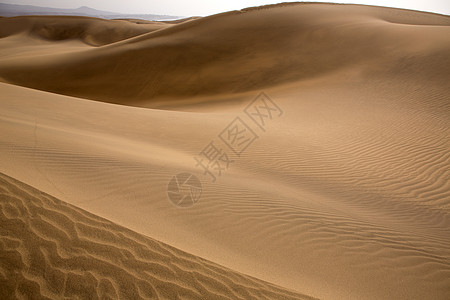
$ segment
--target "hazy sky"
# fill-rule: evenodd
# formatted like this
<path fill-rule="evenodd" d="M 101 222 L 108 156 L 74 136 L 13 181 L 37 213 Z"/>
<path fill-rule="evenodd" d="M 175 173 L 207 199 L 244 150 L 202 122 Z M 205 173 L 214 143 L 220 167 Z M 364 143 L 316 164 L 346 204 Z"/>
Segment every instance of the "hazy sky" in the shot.
<path fill-rule="evenodd" d="M 297 1 L 257 0 L 224 0 L 220 1 L 204 0 L 165 0 L 161 1 L 147 0 L 43 0 L 0 0 L 1 3 L 24 4 L 62 8 L 76 8 L 82 6 L 88 6 L 97 9 L 115 12 L 130 13 L 141 13 L 162 14 L 184 16 L 202 16 L 254 6 L 283 2 L 295 2 Z M 320 2 L 354 3 L 404 8 L 434 12 L 450 15 L 450 0 L 360 0 L 348 1 L 343 0 L 339 1 L 316 1 Z"/>

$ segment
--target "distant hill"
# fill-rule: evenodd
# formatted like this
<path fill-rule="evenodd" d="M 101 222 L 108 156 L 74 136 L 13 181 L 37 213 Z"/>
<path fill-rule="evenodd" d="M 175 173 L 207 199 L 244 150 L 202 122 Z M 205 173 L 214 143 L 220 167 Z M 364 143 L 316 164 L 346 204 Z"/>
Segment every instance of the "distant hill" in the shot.
<path fill-rule="evenodd" d="M 167 20 L 180 19 L 180 16 L 161 15 L 149 14 L 123 14 L 114 12 L 102 11 L 85 6 L 74 9 L 64 9 L 26 5 L 21 5 L 0 3 L 0 16 L 7 17 L 11 17 L 23 15 L 66 15 L 85 16 L 109 19 L 115 19 L 119 18 L 126 19 L 139 19 L 155 21 L 156 20 Z"/>

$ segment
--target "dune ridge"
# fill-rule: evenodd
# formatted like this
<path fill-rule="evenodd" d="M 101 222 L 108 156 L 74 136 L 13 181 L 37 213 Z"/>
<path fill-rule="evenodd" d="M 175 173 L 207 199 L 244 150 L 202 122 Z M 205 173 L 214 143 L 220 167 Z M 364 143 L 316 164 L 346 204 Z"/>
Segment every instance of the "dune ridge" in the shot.
<path fill-rule="evenodd" d="M 22 61 L 15 63 L 10 61 L 0 65 L 0 76 L 7 82 L 52 92 L 108 102 L 149 107 L 157 98 L 205 96 L 220 93 L 238 93 L 295 82 L 359 65 L 370 71 L 375 68 L 393 69 L 393 62 L 412 56 L 418 57 L 421 71 L 426 75 L 434 72 L 424 68 L 428 65 L 429 55 L 422 56 L 424 51 L 417 43 L 417 34 L 421 34 L 420 38 L 431 43 L 443 42 L 450 21 L 450 17 L 413 11 L 402 11 L 378 7 L 368 7 L 353 5 L 298 4 L 289 6 L 279 5 L 262 9 L 252 9 L 245 12 L 233 12 L 216 15 L 186 22 L 94 49 L 83 49 L 77 53 L 56 55 L 45 60 L 31 61 L 23 67 Z M 430 34 L 431 26 L 442 26 L 442 35 Z M 57 27 L 70 26 L 64 18 L 60 18 L 61 22 Z M 443 52 L 439 56 L 444 60 L 448 56 Z M 105 24 L 119 21 L 101 21 Z"/>
<path fill-rule="evenodd" d="M 40 39 L 48 41 L 78 40 L 90 46 L 102 46 L 164 28 L 168 27 L 167 23 L 159 22 L 144 22 L 139 24 L 126 20 L 110 20 L 98 19 L 90 17 L 62 16 L 20 16 L 20 17 L 3 18 L 0 30 L 0 38 L 3 38 L 19 34 L 26 35 L 35 39 Z"/>
<path fill-rule="evenodd" d="M 94 299 L 140 298 L 169 299 L 314 299 L 233 271 L 191 255 L 147 237 L 138 234 L 52 197 L 3 174 L 0 174 L 0 203 L 1 207 L 0 222 L 1 226 L 0 249 L 2 256 L 0 267 L 0 296 L 4 299 L 27 297 L 50 299 L 61 297 L 74 297 Z"/>
<path fill-rule="evenodd" d="M 253 149 L 221 178 L 219 183 L 211 184 L 194 166 L 192 156 L 226 125 L 236 111 L 224 113 L 194 113 L 133 108 L 83 100 L 2 84 L 4 115 L 2 128 L 15 136 L 14 141 L 1 144 L 5 170 L 71 203 L 164 242 L 231 268 L 321 298 L 352 298 L 348 293 L 350 288 L 355 299 L 361 297 L 377 299 L 395 295 L 396 298 L 420 298 L 445 299 L 450 269 L 449 261 L 448 224 L 450 224 L 448 167 L 449 161 L 448 140 L 441 138 L 449 133 L 445 88 L 436 92 L 428 107 L 421 104 L 424 97 L 431 95 L 434 88 L 423 88 L 414 95 L 404 94 L 409 88 L 398 83 L 394 91 L 389 84 L 353 90 L 343 83 L 325 85 L 320 82 L 292 95 L 292 90 L 275 92 L 279 105 L 289 109 L 275 127 L 270 128 Z M 178 210 L 167 200 L 166 187 L 168 180 L 181 169 L 202 177 L 204 189 L 201 201 L 190 210 Z M 335 102 L 337 94 L 342 101 Z"/>

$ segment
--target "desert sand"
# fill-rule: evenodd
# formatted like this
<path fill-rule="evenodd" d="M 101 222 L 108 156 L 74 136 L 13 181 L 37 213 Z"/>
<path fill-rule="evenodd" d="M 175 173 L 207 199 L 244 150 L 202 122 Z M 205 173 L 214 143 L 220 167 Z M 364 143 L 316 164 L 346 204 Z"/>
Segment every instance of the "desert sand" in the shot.
<path fill-rule="evenodd" d="M 157 22 L 69 17 L 29 16 L 0 19 L 0 232 L 0 298 L 40 297 L 202 299 L 449 299 L 450 285 L 450 16 L 397 9 L 355 5 L 293 4 L 261 7 L 174 22 Z M 174 174 L 193 173 L 202 183 L 201 197 L 191 207 L 179 207 L 171 203 L 167 188 Z M 257 137 L 239 156 L 228 148 L 220 136 L 238 116 Z M 212 141 L 233 161 L 213 180 L 195 161 Z M 244 111 L 263 92 L 277 108 L 260 128 Z"/>

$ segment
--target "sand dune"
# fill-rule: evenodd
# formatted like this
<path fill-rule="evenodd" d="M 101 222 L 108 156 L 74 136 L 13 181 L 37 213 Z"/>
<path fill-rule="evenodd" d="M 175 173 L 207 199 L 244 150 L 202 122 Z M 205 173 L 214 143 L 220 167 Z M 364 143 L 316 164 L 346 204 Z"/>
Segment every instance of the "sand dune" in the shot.
<path fill-rule="evenodd" d="M 6 18 L 2 19 L 0 34 L 1 38 L 9 37 L 20 34 L 36 39 L 40 39 L 48 41 L 78 40 L 91 46 L 102 46 L 150 32 L 168 27 L 167 23 L 157 22 L 142 22 L 139 24 L 125 20 L 106 20 L 87 17 L 49 16 L 22 16 L 20 17 Z"/>
<path fill-rule="evenodd" d="M 248 276 L 240 274 L 131 231 L 61 201 L 0 173 L 1 209 L 0 219 L 1 225 L 0 247 L 2 255 L 0 266 L 1 286 L 0 296 L 4 299 L 36 297 L 51 298 L 70 297 L 112 299 L 116 298 L 205 299 L 313 299 L 303 295 L 286 290 Z"/>
<path fill-rule="evenodd" d="M 439 45 L 446 45 L 450 18 L 421 12 L 404 12 L 392 9 L 343 5 L 289 5 L 256 10 L 247 10 L 222 14 L 187 22 L 108 46 L 95 49 L 82 50 L 78 53 L 31 61 L 24 66 L 23 61 L 15 62 L 10 61 L 0 65 L 0 76 L 12 83 L 53 92 L 109 102 L 147 106 L 158 97 L 187 97 L 253 90 L 319 76 L 357 65 L 365 65 L 362 71 L 371 72 L 381 68 L 394 71 L 398 68 L 404 68 L 402 59 L 406 57 L 416 57 L 418 61 L 415 65 L 426 77 L 435 72 L 429 60 L 439 61 L 448 59 L 447 51 Z M 99 44 L 110 35 L 102 28 L 106 26 L 113 27 L 110 21 L 101 21 L 105 24 L 98 27 L 101 32 L 91 43 Z M 74 25 L 63 18 L 60 25 L 54 28 Z"/>
<path fill-rule="evenodd" d="M 450 87 L 450 17 L 403 10 L 350 5 L 302 4 L 255 8 L 193 20 L 103 45 L 88 43 L 77 33 L 70 40 L 50 41 L 36 35 L 13 33 L 1 39 L 0 82 L 0 171 L 53 197 L 46 195 L 4 176 L 3 220 L 13 217 L 11 205 L 20 202 L 43 217 L 37 218 L 67 232 L 55 238 L 73 255 L 78 254 L 67 240 L 95 240 L 78 222 L 94 224 L 99 232 L 95 239 L 113 252 L 108 261 L 119 260 L 123 267 L 116 273 L 136 283 L 130 289 L 134 289 L 147 280 L 158 294 L 157 283 L 168 293 L 172 288 L 198 299 L 199 289 L 231 298 L 265 297 L 301 297 L 288 290 L 323 299 L 447 299 L 450 288 Z M 167 185 L 173 176 L 184 171 L 197 175 L 204 187 L 199 202 L 189 208 L 179 209 L 168 200 Z M 212 141 L 224 148 L 234 161 L 213 183 L 193 159 Z M 234 155 L 217 136 L 238 116 L 259 136 L 240 156 Z M 242 111 L 263 90 L 284 112 L 268 122 L 264 132 Z M 30 240 L 38 240 L 47 248 L 35 257 L 44 257 L 53 251 L 29 222 Z M 128 245 L 126 237 L 132 238 L 146 254 L 133 263 L 122 259 L 131 253 L 138 259 L 136 250 Z M 65 228 L 51 211 L 62 207 L 70 222 Z M 87 258 L 103 261 L 102 251 L 87 247 Z M 196 276 L 179 278 L 174 275 L 195 268 L 201 270 Z M 96 269 L 89 278 L 98 280 L 105 273 Z M 31 277 L 44 286 L 47 279 Z M 167 254 L 179 269 L 164 260 Z M 127 23 L 100 23 L 111 27 Z M 161 282 L 160 268 L 168 278 Z M 3 268 L 3 278 L 11 267 Z M 1 247 L 20 244 L 13 241 Z M 188 267 L 192 259 L 199 264 Z M 66 22 L 61 17 L 54 23 Z"/>

